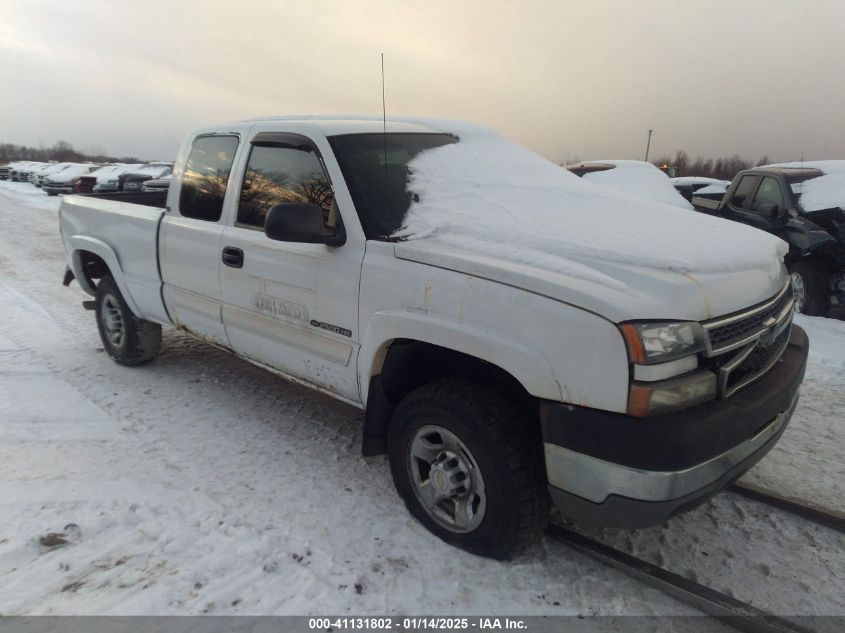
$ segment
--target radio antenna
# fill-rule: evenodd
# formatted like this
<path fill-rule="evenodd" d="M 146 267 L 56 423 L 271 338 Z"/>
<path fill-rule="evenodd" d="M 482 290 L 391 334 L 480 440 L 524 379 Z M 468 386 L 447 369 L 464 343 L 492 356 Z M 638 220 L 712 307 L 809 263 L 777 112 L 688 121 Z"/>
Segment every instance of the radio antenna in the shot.
<path fill-rule="evenodd" d="M 385 80 L 384 75 L 384 54 L 381 52 L 381 69 L 382 91 L 383 126 L 383 163 L 385 186 L 384 190 L 385 194 L 384 206 L 386 212 L 387 202 L 388 178 L 387 157 L 387 143 L 386 120 Z"/>

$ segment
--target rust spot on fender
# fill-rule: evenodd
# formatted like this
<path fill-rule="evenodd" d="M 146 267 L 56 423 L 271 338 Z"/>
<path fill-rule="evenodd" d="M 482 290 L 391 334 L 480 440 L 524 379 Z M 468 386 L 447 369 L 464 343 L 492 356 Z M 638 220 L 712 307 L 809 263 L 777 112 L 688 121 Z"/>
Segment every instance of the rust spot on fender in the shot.
<path fill-rule="evenodd" d="M 423 303 L 428 304 L 432 287 L 430 281 L 426 281 L 424 285 L 423 294 Z"/>

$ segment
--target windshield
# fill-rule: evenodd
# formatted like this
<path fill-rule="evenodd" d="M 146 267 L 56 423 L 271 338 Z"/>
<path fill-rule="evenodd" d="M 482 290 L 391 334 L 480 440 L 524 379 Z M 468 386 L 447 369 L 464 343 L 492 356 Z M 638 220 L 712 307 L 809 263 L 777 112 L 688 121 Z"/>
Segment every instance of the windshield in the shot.
<path fill-rule="evenodd" d="M 456 142 L 457 138 L 448 134 L 428 133 L 375 133 L 332 136 L 329 141 L 337 158 L 368 239 L 378 239 L 385 240 L 402 226 L 413 196 L 406 188 L 408 176 L 408 163 L 422 151 Z"/>

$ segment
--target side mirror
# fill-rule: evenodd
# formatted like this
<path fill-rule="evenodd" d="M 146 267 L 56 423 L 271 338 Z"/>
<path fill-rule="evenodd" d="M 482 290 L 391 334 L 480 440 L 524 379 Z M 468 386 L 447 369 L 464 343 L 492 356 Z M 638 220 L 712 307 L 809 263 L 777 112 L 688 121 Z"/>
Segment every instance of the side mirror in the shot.
<path fill-rule="evenodd" d="M 319 243 L 331 246 L 342 246 L 346 240 L 346 235 L 342 224 L 338 223 L 337 227 L 327 227 L 324 220 L 324 211 L 319 205 L 307 203 L 283 203 L 275 205 L 269 209 L 265 219 L 264 230 L 268 238 L 279 241 L 310 243 Z"/>
<path fill-rule="evenodd" d="M 775 203 L 767 203 L 760 206 L 759 211 L 762 216 L 768 219 L 773 221 L 777 219 L 782 216 L 782 211 L 780 205 Z"/>

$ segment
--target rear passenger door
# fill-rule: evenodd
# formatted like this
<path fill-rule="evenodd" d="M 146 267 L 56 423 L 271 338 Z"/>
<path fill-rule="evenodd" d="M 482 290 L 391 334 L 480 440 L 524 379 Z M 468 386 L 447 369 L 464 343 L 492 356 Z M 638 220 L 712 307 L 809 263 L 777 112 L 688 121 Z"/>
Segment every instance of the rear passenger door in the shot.
<path fill-rule="evenodd" d="M 358 344 L 358 295 L 364 243 L 352 241 L 338 247 L 307 243 L 286 242 L 268 239 L 263 230 L 265 216 L 273 205 L 289 202 L 308 202 L 322 207 L 327 225 L 332 226 L 343 221 L 335 198 L 334 185 L 344 186 L 338 169 L 333 180 L 316 145 L 305 136 L 264 131 L 253 138 L 249 150 L 232 224 L 225 228 L 221 245 L 224 256 L 221 272 L 223 299 L 223 320 L 231 347 L 240 354 L 354 401 L 360 401 L 356 367 Z M 225 253 L 233 254 L 228 262 Z"/>
<path fill-rule="evenodd" d="M 177 208 L 170 209 L 162 222 L 159 245 L 164 300 L 174 324 L 212 342 L 225 346 L 229 345 L 223 325 L 221 313 L 222 301 L 219 271 L 224 202 L 228 193 L 228 183 L 239 140 L 236 135 L 201 135 L 194 140 L 181 178 Z"/>

